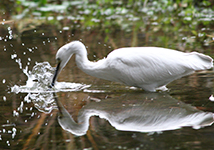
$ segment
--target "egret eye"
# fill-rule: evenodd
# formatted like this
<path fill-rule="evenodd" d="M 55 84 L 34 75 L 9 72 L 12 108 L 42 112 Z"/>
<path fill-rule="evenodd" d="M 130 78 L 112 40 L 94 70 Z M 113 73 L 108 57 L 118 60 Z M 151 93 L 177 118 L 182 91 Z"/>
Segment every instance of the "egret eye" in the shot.
<path fill-rule="evenodd" d="M 57 64 L 61 62 L 60 58 L 56 58 L 56 62 Z"/>

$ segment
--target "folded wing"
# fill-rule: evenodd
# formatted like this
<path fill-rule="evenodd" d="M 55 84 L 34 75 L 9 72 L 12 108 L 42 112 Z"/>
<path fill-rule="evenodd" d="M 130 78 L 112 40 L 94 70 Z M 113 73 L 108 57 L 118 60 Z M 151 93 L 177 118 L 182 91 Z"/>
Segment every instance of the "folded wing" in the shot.
<path fill-rule="evenodd" d="M 153 91 L 157 88 L 165 85 L 172 81 L 181 77 L 192 73 L 196 70 L 202 70 L 211 68 L 213 65 L 212 58 L 203 54 L 195 52 L 189 53 L 185 53 L 173 50 L 163 48 L 151 47 L 138 47 L 134 48 L 124 48 L 116 50 L 109 54 L 107 58 L 108 65 L 108 69 L 110 70 L 111 75 L 114 79 L 114 81 L 122 82 L 131 86 L 135 86 L 140 87 L 146 90 Z"/>

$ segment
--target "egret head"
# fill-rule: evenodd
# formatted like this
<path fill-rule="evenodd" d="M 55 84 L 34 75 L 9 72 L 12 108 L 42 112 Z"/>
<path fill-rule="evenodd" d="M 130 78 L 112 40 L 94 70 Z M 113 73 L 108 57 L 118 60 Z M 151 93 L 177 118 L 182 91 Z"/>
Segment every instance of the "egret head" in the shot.
<path fill-rule="evenodd" d="M 70 59 L 72 55 L 78 51 L 82 45 L 84 46 L 81 42 L 77 41 L 72 41 L 74 42 L 71 42 L 61 47 L 58 51 L 56 55 L 57 66 L 52 80 L 51 87 L 54 86 L 56 80 L 58 75 L 61 71 L 66 65 Z"/>

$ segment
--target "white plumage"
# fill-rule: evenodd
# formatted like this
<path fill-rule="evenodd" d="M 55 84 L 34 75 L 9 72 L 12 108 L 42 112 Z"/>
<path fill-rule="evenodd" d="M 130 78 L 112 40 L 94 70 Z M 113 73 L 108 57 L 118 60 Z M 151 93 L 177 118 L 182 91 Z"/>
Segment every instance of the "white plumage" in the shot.
<path fill-rule="evenodd" d="M 186 53 L 174 50 L 164 48 L 154 47 L 134 47 L 120 48 L 113 51 L 105 58 L 96 62 L 92 62 L 88 60 L 87 56 L 87 52 L 84 44 L 79 41 L 73 41 L 61 47 L 56 54 L 56 58 L 59 63 L 56 70 L 53 80 L 52 85 L 53 86 L 58 74 L 65 66 L 73 54 L 76 54 L 76 63 L 79 68 L 84 72 L 92 76 L 107 80 L 123 83 L 127 85 L 141 88 L 147 91 L 155 91 L 159 88 L 163 90 L 168 89 L 164 86 L 174 80 L 190 74 L 197 70 L 202 70 L 209 69 L 213 67 L 213 59 L 206 55 L 196 52 Z"/>

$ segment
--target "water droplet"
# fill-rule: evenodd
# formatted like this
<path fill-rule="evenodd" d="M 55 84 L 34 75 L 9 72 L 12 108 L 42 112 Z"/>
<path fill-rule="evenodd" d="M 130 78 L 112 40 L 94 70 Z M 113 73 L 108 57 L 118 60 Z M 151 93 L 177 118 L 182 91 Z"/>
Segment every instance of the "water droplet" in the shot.
<path fill-rule="evenodd" d="M 22 69 L 22 65 L 20 57 L 19 59 L 16 59 L 15 62 L 17 62 L 19 66 L 20 69 Z"/>
<path fill-rule="evenodd" d="M 32 118 L 35 114 L 36 113 L 32 112 L 31 116 Z"/>
<path fill-rule="evenodd" d="M 17 54 L 12 54 L 11 57 L 11 59 L 17 58 Z"/>
<path fill-rule="evenodd" d="M 16 115 L 18 118 L 19 114 L 16 110 L 15 110 L 14 109 L 13 114 L 14 118 Z"/>
<path fill-rule="evenodd" d="M 4 78 L 2 81 L 3 85 L 6 81 Z"/>
<path fill-rule="evenodd" d="M 18 111 L 22 113 L 23 111 L 23 104 L 24 106 L 23 102 L 23 100 L 20 105 L 17 109 Z"/>
<path fill-rule="evenodd" d="M 210 101 L 214 101 L 214 98 L 212 94 L 209 98 Z"/>
<path fill-rule="evenodd" d="M 28 110 L 32 111 L 33 107 L 29 107 L 31 108 Z M 33 111 L 33 113 L 34 113 L 34 112 Z"/>
<path fill-rule="evenodd" d="M 12 138 L 13 140 L 16 134 L 17 129 L 14 127 L 12 129 L 13 134 L 12 132 Z"/>
<path fill-rule="evenodd" d="M 6 141 L 7 145 L 10 146 L 10 142 L 8 141 Z"/>
<path fill-rule="evenodd" d="M 29 52 L 32 52 L 33 50 L 31 48 L 27 48 Z"/>
<path fill-rule="evenodd" d="M 3 96 L 3 100 L 6 101 L 6 96 Z"/>
<path fill-rule="evenodd" d="M 11 134 L 13 132 L 10 130 L 8 130 L 8 134 Z"/>

